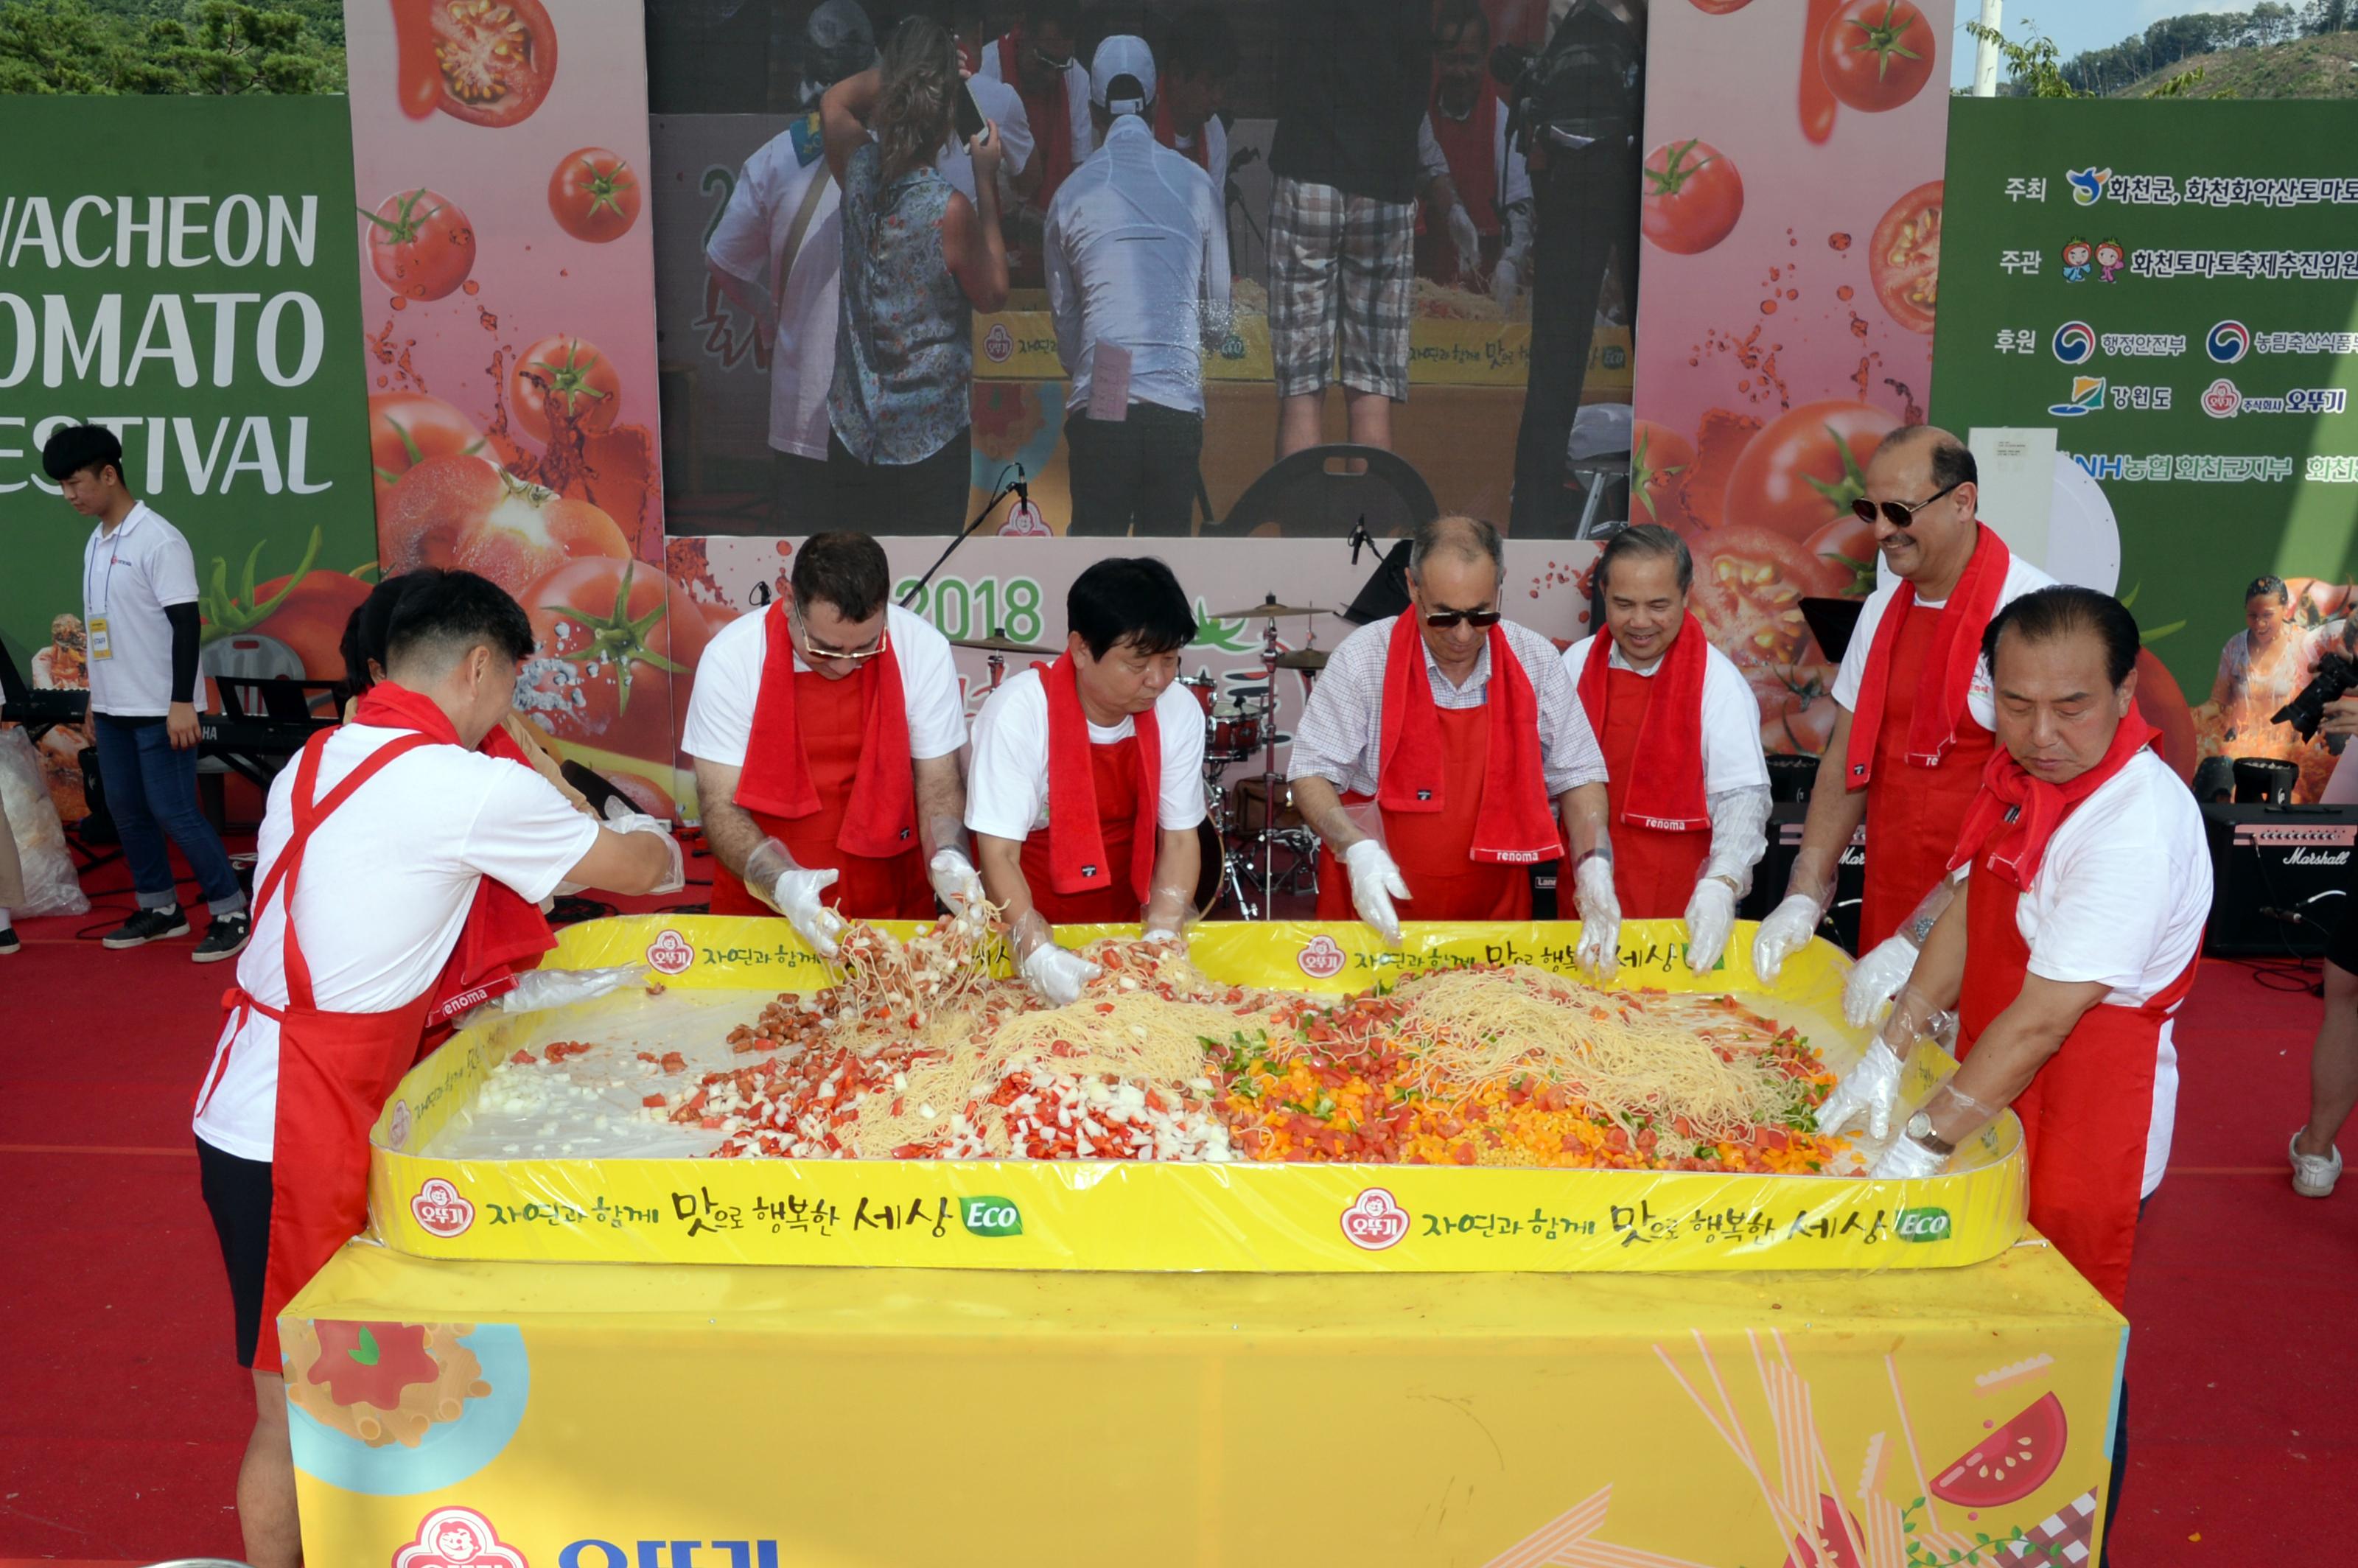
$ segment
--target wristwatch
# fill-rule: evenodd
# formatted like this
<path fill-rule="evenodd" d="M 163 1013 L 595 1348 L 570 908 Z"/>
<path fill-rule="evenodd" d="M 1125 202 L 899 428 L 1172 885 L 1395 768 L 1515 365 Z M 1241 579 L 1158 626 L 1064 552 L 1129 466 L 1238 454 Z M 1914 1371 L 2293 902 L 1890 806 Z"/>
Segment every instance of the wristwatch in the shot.
<path fill-rule="evenodd" d="M 1920 1109 L 1904 1126 L 1904 1133 L 1910 1140 L 1930 1152 L 1944 1158 L 1953 1155 L 1954 1145 L 1942 1139 L 1934 1132 L 1929 1112 Z"/>

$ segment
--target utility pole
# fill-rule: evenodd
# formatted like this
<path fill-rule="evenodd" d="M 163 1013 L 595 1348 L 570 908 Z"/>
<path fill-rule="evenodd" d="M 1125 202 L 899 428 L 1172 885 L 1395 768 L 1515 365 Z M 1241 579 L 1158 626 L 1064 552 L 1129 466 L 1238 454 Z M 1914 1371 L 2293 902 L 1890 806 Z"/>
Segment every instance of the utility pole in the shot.
<path fill-rule="evenodd" d="M 1977 46 L 1972 92 L 1973 96 L 1988 98 L 1996 96 L 1998 54 L 1996 43 L 1988 36 L 1976 38 Z M 1993 33 L 2002 28 L 2003 0 L 1980 0 L 1980 23 Z"/>

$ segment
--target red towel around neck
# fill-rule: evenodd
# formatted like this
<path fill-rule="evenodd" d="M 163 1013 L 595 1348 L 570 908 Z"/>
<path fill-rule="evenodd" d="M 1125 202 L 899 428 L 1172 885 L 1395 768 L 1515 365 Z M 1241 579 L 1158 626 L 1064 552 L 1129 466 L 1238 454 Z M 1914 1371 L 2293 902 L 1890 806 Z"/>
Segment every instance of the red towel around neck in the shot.
<path fill-rule="evenodd" d="M 1545 787 L 1541 763 L 1536 697 L 1531 680 L 1508 641 L 1502 621 L 1488 633 L 1487 759 L 1469 859 L 1488 862 L 1529 863 L 1555 859 L 1560 853 L 1560 836 Z M 1446 808 L 1438 708 L 1433 697 L 1415 609 L 1399 615 L 1390 636 L 1382 703 L 1378 803 L 1386 811 L 1436 814 Z"/>
<path fill-rule="evenodd" d="M 915 807 L 907 714 L 901 674 L 888 633 L 882 653 L 864 663 L 860 674 L 865 719 L 860 760 L 837 844 L 849 854 L 883 860 L 903 853 L 916 842 Z M 740 806 L 791 820 L 809 816 L 821 807 L 799 730 L 794 643 L 782 600 L 766 611 L 764 665 L 736 798 Z"/>
<path fill-rule="evenodd" d="M 1157 141 L 1165 147 L 1178 150 L 1209 173 L 1208 148 L 1209 139 L 1206 127 L 1198 127 L 1192 147 L 1180 149 L 1177 145 L 1177 132 L 1172 118 L 1166 96 L 1156 101 L 1154 132 Z M 1227 171 L 1223 170 L 1214 176 L 1217 184 L 1224 184 Z"/>
<path fill-rule="evenodd" d="M 2028 892 L 2055 831 L 2083 800 L 2118 773 L 2160 734 L 2133 705 L 2117 727 L 2108 752 L 2093 768 L 2061 785 L 2047 784 L 2021 766 L 2003 745 L 1995 750 L 1985 769 L 1983 787 L 1969 808 L 1948 869 L 1954 871 L 1986 851 L 1985 869 L 2019 892 Z"/>
<path fill-rule="evenodd" d="M 1023 91 L 1021 63 L 1028 44 L 1022 28 L 1019 26 L 1001 37 L 998 43 L 1001 79 L 1019 94 L 1024 106 L 1044 178 L 1029 203 L 1044 211 L 1058 188 L 1076 167 L 1066 73 L 1062 69 L 1054 72 L 1054 87 L 1039 94 Z"/>
<path fill-rule="evenodd" d="M 1650 681 L 1648 704 L 1639 727 L 1620 820 L 1631 826 L 1675 833 L 1709 828 L 1702 749 L 1702 706 L 1709 648 L 1705 633 L 1690 612 Z M 1609 633 L 1595 636 L 1578 683 L 1578 692 L 1593 730 L 1601 740 L 1606 732 L 1611 686 L 1607 674 L 1614 643 Z"/>
<path fill-rule="evenodd" d="M 1069 651 L 1051 665 L 1034 665 L 1047 698 L 1050 816 L 1048 828 L 1053 891 L 1067 896 L 1113 885 L 1112 868 L 1108 867 L 1092 765 L 1088 721 L 1078 693 L 1077 668 Z M 1157 848 L 1162 758 L 1157 718 L 1152 709 L 1132 716 L 1140 766 L 1129 879 L 1141 903 L 1150 896 Z"/>
<path fill-rule="evenodd" d="M 2012 559 L 2007 546 L 1988 525 L 1977 524 L 1977 543 L 1964 571 L 1942 608 L 1935 643 L 1923 664 L 1910 712 L 1906 756 L 1910 766 L 1939 767 L 1966 716 L 1971 683 L 1981 655 L 1981 638 L 1997 609 Z M 1877 742 L 1885 710 L 1890 665 L 1902 631 L 1916 600 L 1914 585 L 1904 580 L 1883 613 L 1869 651 L 1848 741 L 1845 787 L 1855 791 L 1871 783 Z"/>

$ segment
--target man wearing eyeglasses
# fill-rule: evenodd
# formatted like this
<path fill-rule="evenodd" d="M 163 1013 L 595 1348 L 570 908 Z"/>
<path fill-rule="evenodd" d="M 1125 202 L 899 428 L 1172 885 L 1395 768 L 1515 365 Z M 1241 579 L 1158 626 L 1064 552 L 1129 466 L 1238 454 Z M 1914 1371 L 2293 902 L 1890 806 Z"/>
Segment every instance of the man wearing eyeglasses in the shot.
<path fill-rule="evenodd" d="M 981 883 L 964 849 L 964 793 L 957 755 L 964 739 L 963 708 L 948 642 L 924 620 L 888 602 L 892 574 L 882 546 L 866 534 L 816 534 L 795 551 L 790 586 L 763 614 L 742 616 L 716 635 L 700 659 L 681 747 L 695 762 L 705 836 L 716 860 L 711 912 L 729 914 L 783 914 L 812 949 L 831 958 L 848 918 L 931 919 L 936 895 L 954 911 L 981 895 Z"/>
<path fill-rule="evenodd" d="M 1098 139 L 1090 111 L 1090 81 L 1087 70 L 1077 59 L 1078 0 L 1032 0 L 1022 7 L 1021 24 L 982 49 L 977 77 L 1013 86 L 1020 97 L 1034 138 L 1039 182 L 1022 208 L 1037 226 L 1064 180 L 1097 148 Z"/>
<path fill-rule="evenodd" d="M 1289 770 L 1296 806 L 1321 838 L 1319 918 L 1360 918 L 1396 946 L 1401 939 L 1398 900 L 1421 920 L 1520 920 L 1531 917 L 1530 865 L 1558 859 L 1569 841 L 1582 922 L 1580 963 L 1600 975 L 1613 969 L 1621 915 L 1614 888 L 1606 763 L 1570 677 L 1548 638 L 1503 619 L 1499 607 L 1504 553 L 1496 528 L 1470 517 L 1446 516 L 1419 526 L 1411 546 L 1409 611 L 1357 629 L 1337 645 L 1297 728 Z"/>
<path fill-rule="evenodd" d="M 1945 868 L 1994 748 L 1995 709 L 1990 673 L 1980 649 L 1983 632 L 2001 607 L 2053 581 L 1977 519 L 1978 477 L 1971 450 L 1948 431 L 1918 425 L 1892 432 L 1869 461 L 1855 512 L 1873 526 L 1886 575 L 1863 609 L 1832 690 L 1840 711 L 1817 775 L 1786 896 L 1758 930 L 1753 963 L 1763 982 L 1773 984 L 1783 962 L 1811 940 L 1832 901 L 1839 856 L 1863 820 L 1869 826 L 1859 943 L 1864 957 L 1845 984 L 1844 1011 L 1854 1025 L 1865 1025 L 1904 981 L 1949 894 Z"/>

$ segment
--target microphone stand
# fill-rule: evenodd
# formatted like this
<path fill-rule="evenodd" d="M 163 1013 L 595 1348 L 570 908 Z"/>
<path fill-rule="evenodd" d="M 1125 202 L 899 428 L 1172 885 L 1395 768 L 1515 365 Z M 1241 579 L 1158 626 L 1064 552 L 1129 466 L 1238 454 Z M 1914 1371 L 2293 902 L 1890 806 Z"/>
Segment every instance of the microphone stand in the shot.
<path fill-rule="evenodd" d="M 917 579 L 900 602 L 902 608 L 908 609 L 957 547 L 979 529 L 1001 503 L 1011 494 L 1022 493 L 1028 501 L 1028 486 L 1021 475 L 1021 468 L 1018 464 L 1019 478 L 998 488 L 977 517 L 946 548 L 923 576 Z"/>

